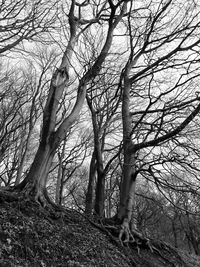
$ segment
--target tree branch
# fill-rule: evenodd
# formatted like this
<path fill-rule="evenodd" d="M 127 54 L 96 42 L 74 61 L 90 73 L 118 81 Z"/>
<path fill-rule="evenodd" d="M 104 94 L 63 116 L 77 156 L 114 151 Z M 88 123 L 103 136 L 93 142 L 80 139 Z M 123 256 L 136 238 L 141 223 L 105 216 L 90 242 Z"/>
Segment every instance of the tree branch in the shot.
<path fill-rule="evenodd" d="M 200 111 L 200 102 L 198 105 L 190 115 L 174 130 L 173 130 L 166 134 L 158 138 L 147 142 L 141 143 L 134 145 L 134 143 L 130 149 L 133 153 L 134 152 L 143 148 L 154 146 L 156 146 L 165 141 L 173 137 L 181 132 L 194 118 Z"/>

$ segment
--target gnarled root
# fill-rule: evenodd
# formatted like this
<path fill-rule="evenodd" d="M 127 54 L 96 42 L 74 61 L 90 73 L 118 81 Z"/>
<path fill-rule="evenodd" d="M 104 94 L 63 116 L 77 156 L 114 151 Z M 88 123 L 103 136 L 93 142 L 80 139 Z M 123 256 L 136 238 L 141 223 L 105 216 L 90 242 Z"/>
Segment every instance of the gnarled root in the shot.
<path fill-rule="evenodd" d="M 38 203 L 43 207 L 46 207 L 47 205 L 47 201 L 45 197 L 43 192 L 41 191 L 37 191 L 37 192 L 34 197 L 34 200 Z"/>
<path fill-rule="evenodd" d="M 126 244 L 130 242 L 133 243 L 135 240 L 132 234 L 130 229 L 128 220 L 126 218 L 122 221 L 124 222 L 122 223 L 119 235 L 119 239 L 121 244 L 124 244 L 122 243 Z M 123 236 L 124 238 L 122 241 Z"/>
<path fill-rule="evenodd" d="M 136 230 L 130 230 L 128 219 L 125 218 L 123 221 L 119 234 L 119 238 L 120 242 L 122 245 L 127 244 L 125 245 L 131 244 L 137 248 L 138 252 L 139 253 L 140 253 L 140 249 L 141 247 L 145 248 L 149 248 L 153 253 L 153 247 L 151 244 L 150 240 L 142 235 L 141 233 Z"/>

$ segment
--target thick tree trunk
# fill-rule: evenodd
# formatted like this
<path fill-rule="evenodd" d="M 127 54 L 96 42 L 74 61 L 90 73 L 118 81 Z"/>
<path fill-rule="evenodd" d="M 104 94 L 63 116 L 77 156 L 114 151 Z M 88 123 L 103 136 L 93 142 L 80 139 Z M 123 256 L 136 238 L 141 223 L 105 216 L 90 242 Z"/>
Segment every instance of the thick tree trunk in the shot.
<path fill-rule="evenodd" d="M 20 184 L 15 188 L 23 191 L 21 192 L 25 193 L 25 195 L 34 197 L 36 201 L 43 203 L 41 204 L 45 204 L 44 197 L 44 193 L 46 189 L 46 181 L 50 167 L 51 166 L 54 155 L 50 145 L 43 146 L 41 143 L 38 149 L 33 163 L 28 174 L 21 184 Z"/>
<path fill-rule="evenodd" d="M 118 215 L 118 217 L 121 221 L 125 218 L 127 218 L 130 224 L 132 213 L 132 212 L 135 200 L 135 188 L 136 184 L 135 167 L 135 155 L 133 154 L 128 154 L 128 153 L 124 156 L 123 175 L 121 184 L 120 195 L 120 205 Z"/>

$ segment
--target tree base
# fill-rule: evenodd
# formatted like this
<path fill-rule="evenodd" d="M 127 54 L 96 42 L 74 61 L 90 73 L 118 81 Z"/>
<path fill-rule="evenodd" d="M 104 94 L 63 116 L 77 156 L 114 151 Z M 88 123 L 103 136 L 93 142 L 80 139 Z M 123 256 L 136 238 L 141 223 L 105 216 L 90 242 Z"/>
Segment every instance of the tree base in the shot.
<path fill-rule="evenodd" d="M 1 203 L 8 202 L 20 202 L 29 201 L 36 202 L 39 206 L 46 207 L 51 207 L 58 209 L 58 206 L 54 203 L 50 199 L 48 196 L 47 191 L 43 189 L 44 190 L 36 190 L 35 186 L 33 184 L 29 183 L 22 188 L 18 187 L 11 187 L 7 188 L 5 187 L 0 189 L 0 201 Z"/>
<path fill-rule="evenodd" d="M 139 232 L 136 230 L 131 230 L 127 219 L 124 219 L 122 223 L 120 225 L 119 220 L 116 221 L 108 219 L 109 220 L 105 220 L 105 225 L 104 225 L 106 229 L 107 230 L 116 238 L 118 238 L 119 242 L 122 246 L 127 246 L 138 249 L 137 250 L 139 255 L 141 247 L 142 248 L 145 249 L 150 249 L 151 253 L 152 252 L 157 250 L 151 243 L 150 239 L 144 236 Z M 116 217 L 113 218 L 116 219 Z"/>

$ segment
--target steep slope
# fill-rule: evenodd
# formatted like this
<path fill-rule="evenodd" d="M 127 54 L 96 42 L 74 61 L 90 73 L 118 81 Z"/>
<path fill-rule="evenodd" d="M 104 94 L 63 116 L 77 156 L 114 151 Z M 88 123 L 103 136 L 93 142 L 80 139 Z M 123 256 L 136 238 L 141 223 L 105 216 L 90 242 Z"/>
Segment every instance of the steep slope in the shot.
<path fill-rule="evenodd" d="M 148 248 L 138 250 L 137 248 L 123 247 L 100 225 L 96 225 L 77 212 L 68 210 L 64 212 L 55 212 L 52 210 L 42 208 L 36 203 L 29 201 L 8 203 L 1 201 L 0 206 L 0 266 L 3 267 L 40 267 L 55 267 L 59 266 L 74 267 L 114 267 L 121 266 L 125 267 L 132 266 L 148 267 L 177 266 L 196 267 L 200 266 L 200 259 L 175 250 L 169 246 L 160 242 L 154 242 L 157 249 L 153 252 Z"/>

